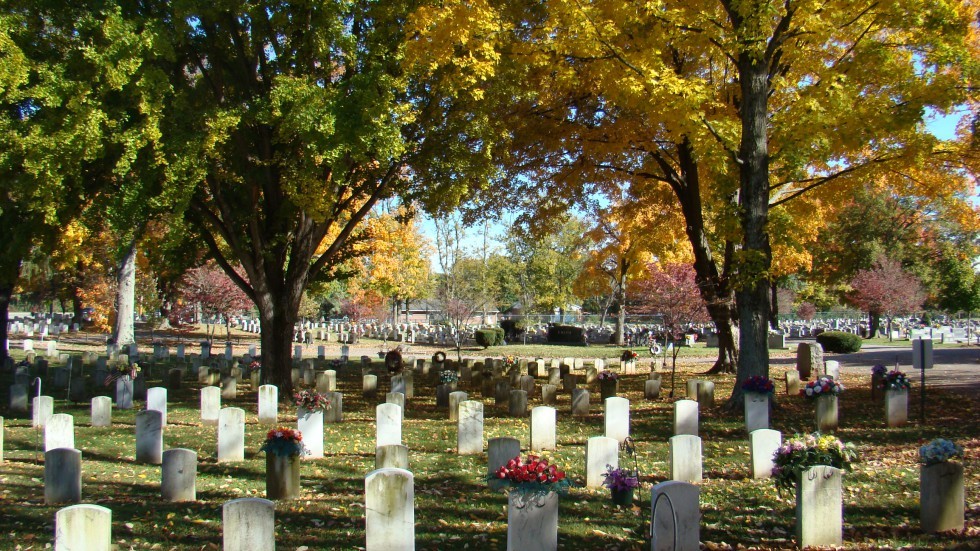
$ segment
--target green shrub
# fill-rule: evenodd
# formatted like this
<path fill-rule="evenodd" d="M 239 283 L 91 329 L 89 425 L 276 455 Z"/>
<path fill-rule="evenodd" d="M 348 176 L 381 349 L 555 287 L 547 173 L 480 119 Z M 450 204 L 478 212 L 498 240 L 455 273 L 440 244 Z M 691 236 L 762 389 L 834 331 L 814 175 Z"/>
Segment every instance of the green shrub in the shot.
<path fill-rule="evenodd" d="M 504 340 L 504 331 L 500 328 L 486 328 L 476 330 L 474 335 L 477 343 L 485 348 L 492 346 L 497 346 L 503 344 Z"/>
<path fill-rule="evenodd" d="M 851 353 L 859 351 L 862 345 L 862 338 L 858 335 L 837 331 L 825 331 L 816 336 L 816 341 L 821 344 L 824 350 L 828 352 L 839 353 Z"/>

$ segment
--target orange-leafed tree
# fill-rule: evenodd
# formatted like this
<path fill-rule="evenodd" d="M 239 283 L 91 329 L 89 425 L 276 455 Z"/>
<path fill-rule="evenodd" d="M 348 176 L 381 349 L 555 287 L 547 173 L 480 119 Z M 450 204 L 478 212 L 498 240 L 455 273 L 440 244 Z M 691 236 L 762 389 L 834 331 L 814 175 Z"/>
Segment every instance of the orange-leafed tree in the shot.
<path fill-rule="evenodd" d="M 403 303 L 407 308 L 409 300 L 423 298 L 430 292 L 430 257 L 432 253 L 431 242 L 422 233 L 416 224 L 413 210 L 400 206 L 394 213 L 384 213 L 370 221 L 367 226 L 368 239 L 365 243 L 370 252 L 365 259 L 367 285 L 386 298 L 392 307 L 392 321 L 396 323 L 399 309 Z"/>

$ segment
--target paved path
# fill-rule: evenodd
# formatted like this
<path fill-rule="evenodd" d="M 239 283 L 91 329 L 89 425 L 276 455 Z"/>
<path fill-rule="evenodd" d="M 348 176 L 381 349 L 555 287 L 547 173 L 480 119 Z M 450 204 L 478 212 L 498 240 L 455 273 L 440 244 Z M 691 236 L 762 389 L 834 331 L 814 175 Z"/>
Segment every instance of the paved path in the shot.
<path fill-rule="evenodd" d="M 934 349 L 934 368 L 926 371 L 926 384 L 930 387 L 941 387 L 980 396 L 980 347 L 968 345 L 962 345 L 954 347 Z M 901 370 L 907 373 L 913 381 L 918 382 L 920 373 L 912 369 L 912 350 L 911 343 L 904 343 L 897 346 L 864 345 L 859 352 L 850 354 L 826 354 L 825 358 L 839 361 L 842 369 L 853 372 L 864 371 L 870 372 L 870 367 L 880 363 L 892 370 L 898 361 Z M 795 365 L 795 359 L 783 359 L 773 359 L 772 363 L 783 365 Z"/>

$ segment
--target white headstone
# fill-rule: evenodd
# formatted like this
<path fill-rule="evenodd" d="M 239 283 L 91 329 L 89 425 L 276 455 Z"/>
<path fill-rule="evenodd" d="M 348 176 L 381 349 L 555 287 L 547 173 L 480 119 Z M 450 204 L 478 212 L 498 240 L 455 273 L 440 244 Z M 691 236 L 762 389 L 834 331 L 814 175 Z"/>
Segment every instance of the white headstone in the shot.
<path fill-rule="evenodd" d="M 825 374 L 831 377 L 836 380 L 840 381 L 840 365 L 838 361 L 832 360 L 825 360 L 824 364 Z"/>
<path fill-rule="evenodd" d="M 587 440 L 586 449 L 586 487 L 595 488 L 601 487 L 604 480 L 603 474 L 607 473 L 607 465 L 617 469 L 619 465 L 619 442 L 613 438 L 605 437 L 592 437 Z"/>
<path fill-rule="evenodd" d="M 245 445 L 245 411 L 239 408 L 222 408 L 219 413 L 219 417 L 217 433 L 218 444 L 217 449 L 217 462 L 243 461 Z"/>
<path fill-rule="evenodd" d="M 698 551 L 700 547 L 700 530 L 699 487 L 689 483 L 676 481 L 667 481 L 655 485 L 651 492 L 651 551 Z"/>
<path fill-rule="evenodd" d="M 949 531 L 947 530 L 963 531 L 965 522 L 965 500 L 964 467 L 962 463 L 950 461 L 929 465 L 921 465 L 920 470 L 920 520 L 922 530 L 927 533 Z"/>
<path fill-rule="evenodd" d="M 53 398 L 49 396 L 37 396 L 32 399 L 32 426 L 35 428 L 44 428 L 48 420 L 53 414 Z"/>
<path fill-rule="evenodd" d="M 161 413 L 161 422 L 163 427 L 166 427 L 167 423 L 167 389 L 162 387 L 153 387 L 147 389 L 147 394 L 146 409 L 158 411 Z"/>
<path fill-rule="evenodd" d="M 96 427 L 102 427 L 111 426 L 112 406 L 112 400 L 106 396 L 98 396 L 91 399 L 91 426 Z"/>
<path fill-rule="evenodd" d="M 275 503 L 266 499 L 256 498 L 243 498 L 226 502 L 223 506 L 222 521 L 223 543 L 223 551 L 265 551 L 275 549 Z"/>
<path fill-rule="evenodd" d="M 535 550 L 544 551 L 558 551 L 558 512 L 559 499 L 557 494 L 552 492 L 542 496 L 525 496 L 517 492 L 510 492 L 508 497 L 507 551 Z"/>
<path fill-rule="evenodd" d="M 674 436 L 669 439 L 669 456 L 670 476 L 671 480 L 687 482 L 697 482 L 702 480 L 702 445 L 700 437 L 683 434 Z"/>
<path fill-rule="evenodd" d="M 278 421 L 278 388 L 274 385 L 262 385 L 258 387 L 258 419 L 260 424 L 276 424 Z"/>
<path fill-rule="evenodd" d="M 449 392 L 449 421 L 454 422 L 458 421 L 458 413 L 459 404 L 468 399 L 468 393 L 461 391 Z"/>
<path fill-rule="evenodd" d="M 520 455 L 521 448 L 519 439 L 508 437 L 491 438 L 488 442 L 488 476 L 493 475 L 499 468 L 503 466 L 512 459 Z M 498 485 L 491 480 L 489 486 L 493 488 Z"/>
<path fill-rule="evenodd" d="M 196 493 L 197 453 L 193 450 L 182 448 L 175 448 L 163 452 L 162 457 L 161 480 L 161 494 L 163 499 L 170 502 L 187 501 L 196 501 Z"/>
<path fill-rule="evenodd" d="M 81 501 L 82 489 L 81 474 L 82 464 L 81 451 L 71 448 L 56 448 L 45 452 L 44 475 L 44 492 L 45 504 L 70 503 Z"/>
<path fill-rule="evenodd" d="M 339 392 L 328 392 L 326 395 L 330 402 L 330 408 L 325 411 L 324 422 L 327 423 L 338 423 L 343 421 L 343 393 Z"/>
<path fill-rule="evenodd" d="M 28 412 L 28 385 L 24 384 L 14 384 L 10 386 L 10 401 L 9 408 L 11 412 L 24 413 Z"/>
<path fill-rule="evenodd" d="M 890 389 L 885 391 L 885 401 L 886 423 L 888 427 L 897 427 L 905 425 L 908 420 L 908 397 L 909 393 L 907 389 L 895 390 Z"/>
<path fill-rule="evenodd" d="M 775 465 L 773 459 L 775 453 L 782 444 L 782 437 L 780 432 L 772 429 L 765 428 L 755 430 L 750 433 L 750 452 L 751 466 L 753 478 L 769 478 Z"/>
<path fill-rule="evenodd" d="M 207 386 L 200 389 L 200 414 L 202 423 L 206 425 L 218 425 L 219 412 L 221 407 L 221 391 L 218 387 L 212 386 Z"/>
<path fill-rule="evenodd" d="M 409 449 L 403 445 L 387 445 L 376 448 L 376 456 L 375 469 L 388 468 L 396 468 L 409 470 Z"/>
<path fill-rule="evenodd" d="M 605 399 L 604 406 L 604 420 L 605 436 L 616 439 L 620 443 L 624 442 L 630 435 L 630 421 L 629 400 L 621 397 L 611 397 Z"/>
<path fill-rule="evenodd" d="M 136 461 L 152 464 L 162 464 L 163 437 L 162 414 L 156 410 L 145 410 L 137 413 L 135 419 L 136 447 L 135 457 Z"/>
<path fill-rule="evenodd" d="M 48 420 L 45 426 L 44 434 L 45 452 L 58 448 L 74 448 L 74 429 L 73 416 L 66 414 L 53 414 Z"/>
<path fill-rule="evenodd" d="M 306 453 L 301 455 L 302 459 L 316 459 L 324 457 L 324 444 L 323 439 L 324 431 L 323 427 L 324 411 L 320 411 L 312 412 L 303 408 L 298 408 L 297 415 L 297 427 L 302 435 L 303 443 Z"/>
<path fill-rule="evenodd" d="M 376 447 L 381 446 L 395 444 L 402 444 L 401 436 L 402 428 L 402 408 L 394 404 L 381 404 L 376 407 Z"/>
<path fill-rule="evenodd" d="M 79 504 L 58 510 L 55 517 L 55 536 L 54 549 L 69 551 L 79 550 L 92 551 L 110 551 L 112 546 L 111 527 L 111 510 L 105 507 L 89 504 Z"/>
<path fill-rule="evenodd" d="M 530 445 L 531 449 L 537 451 L 552 450 L 556 450 L 556 425 L 557 413 L 555 408 L 546 406 L 539 406 L 532 409 L 531 414 L 531 426 Z"/>
<path fill-rule="evenodd" d="M 838 413 L 838 396 L 828 393 L 816 398 L 816 420 L 817 430 L 821 432 L 833 431 L 837 429 L 839 424 Z"/>
<path fill-rule="evenodd" d="M 394 468 L 383 468 L 370 472 L 365 479 L 365 513 L 366 551 L 415 551 L 414 485 L 414 475 L 407 470 Z"/>
<path fill-rule="evenodd" d="M 769 428 L 769 393 L 746 392 L 744 395 L 744 413 L 746 428 L 749 433 L 759 429 L 765 429 Z"/>
<path fill-rule="evenodd" d="M 842 545 L 842 501 L 841 470 L 830 466 L 820 465 L 806 470 L 801 475 L 797 485 L 796 520 L 796 530 L 797 544 L 802 548 L 810 546 L 831 546 L 836 547 Z"/>
<path fill-rule="evenodd" d="M 484 410 L 482 401 L 468 400 L 460 403 L 459 407 L 457 427 L 457 453 L 461 455 L 482 453 L 483 449 Z"/>
<path fill-rule="evenodd" d="M 699 413 L 697 402 L 692 400 L 678 400 L 674 405 L 674 434 L 678 435 L 686 434 L 698 436 Z"/>

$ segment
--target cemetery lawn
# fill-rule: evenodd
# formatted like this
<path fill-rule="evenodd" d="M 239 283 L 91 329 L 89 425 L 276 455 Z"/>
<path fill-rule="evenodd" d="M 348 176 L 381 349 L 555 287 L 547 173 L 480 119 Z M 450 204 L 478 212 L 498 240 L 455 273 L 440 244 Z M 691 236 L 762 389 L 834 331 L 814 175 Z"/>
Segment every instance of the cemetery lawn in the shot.
<path fill-rule="evenodd" d="M 558 450 L 548 455 L 580 485 L 560 500 L 559 545 L 561 549 L 649 549 L 650 485 L 667 479 L 672 402 L 684 396 L 684 381 L 691 376 L 715 381 L 717 406 L 701 413 L 705 479 L 701 484 L 702 540 L 708 549 L 734 548 L 783 549 L 794 547 L 794 495 L 780 494 L 769 481 L 748 479 L 749 449 L 741 414 L 726 413 L 722 406 L 732 387 L 732 375 L 702 377 L 712 351 L 701 350 L 703 362 L 681 361 L 674 399 L 669 397 L 670 379 L 666 372 L 662 397 L 652 401 L 643 399 L 644 375 L 624 376 L 620 394 L 631 402 L 631 432 L 636 441 L 643 487 L 632 510 L 612 506 L 607 490 L 584 490 L 584 445 L 587 437 L 603 435 L 602 409 L 594 398 L 589 417 L 571 418 L 569 394 L 558 392 Z M 925 424 L 919 424 L 918 388 L 912 390 L 909 426 L 885 429 L 882 402 L 870 399 L 870 370 L 858 374 L 845 372 L 838 437 L 857 446 L 861 458 L 844 477 L 844 547 L 855 549 L 901 548 L 974 549 L 980 546 L 980 424 L 977 417 L 980 398 L 929 389 Z M 112 535 L 119 549 L 221 549 L 221 505 L 239 497 L 264 497 L 265 457 L 258 451 L 269 425 L 258 425 L 256 392 L 246 383 L 239 386 L 239 398 L 221 403 L 246 410 L 246 461 L 216 464 L 216 427 L 202 425 L 199 418 L 199 384 L 185 380 L 182 389 L 170 391 L 164 449 L 183 447 L 198 452 L 197 502 L 167 503 L 160 499 L 160 467 L 135 463 L 134 414 L 146 404 L 138 400 L 134 410 L 113 410 L 112 427 L 91 428 L 89 403 L 67 403 L 64 391 L 46 391 L 55 396 L 55 412 L 74 415 L 76 447 L 83 452 L 83 502 L 100 504 L 112 510 Z M 456 456 L 456 427 L 445 410 L 435 409 L 434 381 L 417 374 L 415 398 L 407 401 L 402 442 L 410 448 L 410 469 L 415 475 L 417 549 L 504 549 L 506 545 L 506 498 L 485 488 L 486 455 Z M 302 499 L 276 502 L 277 549 L 353 549 L 364 546 L 364 476 L 374 468 L 374 405 L 360 397 L 360 369 L 350 367 L 338 374 L 338 390 L 344 393 L 344 423 L 325 425 L 325 458 L 302 463 Z M 0 523 L 3 527 L 2 549 L 41 549 L 53 542 L 53 519 L 58 507 L 43 504 L 42 434 L 32 429 L 29 416 L 10 416 L 4 399 L 4 460 L 0 465 Z M 919 531 L 917 447 L 936 436 L 953 439 L 966 448 L 967 529 L 960 534 L 924 535 Z M 779 402 L 770 424 L 786 437 L 813 429 L 813 406 L 799 397 L 786 397 L 782 380 L 786 366 L 772 367 Z M 520 439 L 525 450 L 529 440 L 529 419 L 508 419 L 506 409 L 461 384 L 471 399 L 484 399 L 486 439 L 509 435 Z M 469 357 L 499 356 L 502 352 L 553 357 L 619 357 L 621 347 L 549 347 L 537 345 L 465 351 Z M 295 426 L 295 412 L 290 404 L 280 404 L 280 423 Z M 162 386 L 162 368 L 147 362 L 151 386 Z M 379 377 L 379 397 L 387 391 L 386 377 Z M 11 374 L 3 373 L 4 389 L 10 384 Z M 539 391 L 529 405 L 540 405 Z"/>

